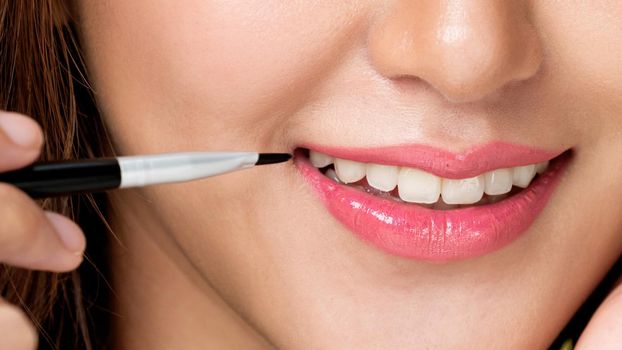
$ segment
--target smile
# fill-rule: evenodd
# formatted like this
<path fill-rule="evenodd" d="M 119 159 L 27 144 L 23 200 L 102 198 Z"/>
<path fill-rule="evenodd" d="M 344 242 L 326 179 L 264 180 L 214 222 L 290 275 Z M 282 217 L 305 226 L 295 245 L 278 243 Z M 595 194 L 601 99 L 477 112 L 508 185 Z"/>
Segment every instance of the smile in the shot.
<path fill-rule="evenodd" d="M 333 216 L 357 236 L 388 253 L 417 260 L 444 261 L 471 258 L 495 251 L 507 245 L 526 231 L 547 203 L 569 159 L 570 152 L 540 150 L 501 142 L 495 142 L 470 149 L 463 153 L 454 153 L 423 145 L 396 146 L 370 149 L 334 148 L 315 146 L 297 150 L 295 160 L 298 168 Z"/>

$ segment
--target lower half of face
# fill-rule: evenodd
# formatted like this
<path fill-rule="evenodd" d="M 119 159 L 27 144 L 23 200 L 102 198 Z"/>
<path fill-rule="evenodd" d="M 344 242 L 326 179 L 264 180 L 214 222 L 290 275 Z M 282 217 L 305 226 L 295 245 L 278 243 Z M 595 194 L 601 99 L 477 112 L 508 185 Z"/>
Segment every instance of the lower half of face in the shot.
<path fill-rule="evenodd" d="M 80 9 L 85 51 L 101 107 L 119 151 L 128 154 L 198 150 L 248 150 L 295 153 L 294 162 L 251 169 L 197 182 L 140 189 L 141 196 L 151 200 L 143 212 L 177 242 L 179 248 L 217 292 L 274 344 L 285 349 L 308 343 L 310 348 L 544 348 L 550 342 L 622 250 L 620 236 L 622 196 L 621 118 L 622 66 L 620 61 L 622 29 L 609 15 L 622 12 L 622 6 L 605 4 L 524 5 L 531 21 L 522 23 L 499 4 L 492 20 L 477 16 L 491 9 L 459 4 L 464 17 L 449 20 L 452 9 L 440 5 L 412 6 L 396 2 L 364 1 L 346 5 L 325 1 L 284 5 L 269 1 L 237 7 L 233 2 L 190 1 L 181 6 L 172 0 L 92 3 Z M 537 67 L 526 76 L 502 70 L 514 64 L 512 33 L 528 27 L 537 34 Z M 446 55 L 456 49 L 449 37 L 429 50 L 413 51 L 413 56 L 392 54 L 404 49 L 403 33 L 414 35 L 411 41 L 432 41 L 439 30 L 453 30 L 464 56 Z M 484 51 L 490 67 L 468 61 Z M 410 28 L 405 14 L 424 24 Z M 479 29 L 495 36 L 475 35 Z M 446 67 L 434 71 L 430 62 Z M 420 54 L 419 64 L 409 64 Z"/>

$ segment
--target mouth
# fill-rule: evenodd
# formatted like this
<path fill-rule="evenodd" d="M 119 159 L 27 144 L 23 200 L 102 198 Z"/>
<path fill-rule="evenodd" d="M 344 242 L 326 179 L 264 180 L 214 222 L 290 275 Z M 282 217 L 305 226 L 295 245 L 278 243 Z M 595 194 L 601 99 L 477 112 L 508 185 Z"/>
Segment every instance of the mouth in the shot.
<path fill-rule="evenodd" d="M 428 146 L 416 145 L 399 146 L 370 149 L 336 148 L 313 146 L 296 149 L 295 162 L 302 175 L 313 188 L 330 213 L 354 234 L 386 253 L 417 260 L 434 261 L 448 261 L 472 258 L 501 249 L 526 232 L 548 202 L 571 156 L 571 151 L 546 151 L 518 145 L 496 142 L 473 148 L 463 153 L 454 153 Z"/>

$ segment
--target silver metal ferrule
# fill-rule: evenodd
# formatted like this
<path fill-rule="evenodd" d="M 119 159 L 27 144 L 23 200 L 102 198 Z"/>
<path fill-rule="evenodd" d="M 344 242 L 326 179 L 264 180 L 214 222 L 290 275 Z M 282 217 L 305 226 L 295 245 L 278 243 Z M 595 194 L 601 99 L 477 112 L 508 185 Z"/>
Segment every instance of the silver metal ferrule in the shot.
<path fill-rule="evenodd" d="M 222 174 L 254 166 L 260 154 L 253 152 L 187 152 L 185 153 L 175 153 L 141 156 L 129 156 L 117 157 L 121 171 L 121 183 L 120 188 L 136 187 L 157 184 L 188 181 Z"/>

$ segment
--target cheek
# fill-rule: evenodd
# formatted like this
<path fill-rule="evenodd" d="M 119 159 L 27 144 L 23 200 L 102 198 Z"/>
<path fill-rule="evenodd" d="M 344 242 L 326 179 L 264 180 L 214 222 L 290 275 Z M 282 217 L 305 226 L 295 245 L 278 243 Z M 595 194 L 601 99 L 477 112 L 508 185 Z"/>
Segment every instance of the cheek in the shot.
<path fill-rule="evenodd" d="M 542 1 L 534 5 L 534 21 L 539 24 L 538 32 L 546 46 L 545 69 L 550 70 L 555 82 L 555 89 L 563 94 L 559 100 L 571 104 L 576 104 L 576 109 L 589 108 L 593 114 L 578 118 L 593 125 L 594 118 L 600 116 L 594 115 L 600 111 L 604 114 L 622 110 L 622 37 L 622 7 L 618 2 L 605 0 L 596 1 L 568 1 L 564 2 Z M 612 121 L 620 124 L 620 119 Z"/>
<path fill-rule="evenodd" d="M 266 135 L 299 106 L 327 66 L 335 60 L 341 39 L 348 35 L 348 30 L 340 27 L 353 24 L 344 17 L 354 16 L 354 12 L 335 10 L 335 5 L 303 2 L 285 6 L 279 1 L 233 2 L 187 1 L 181 7 L 177 1 L 158 0 L 156 5 L 153 1 L 115 1 L 85 6 L 82 14 L 87 56 L 98 94 L 97 98 L 118 145 L 126 152 L 162 151 L 167 148 L 233 148 L 240 143 L 220 139 L 219 135 L 225 134 L 233 136 Z M 312 26 L 305 25 L 309 17 L 320 19 Z"/>

